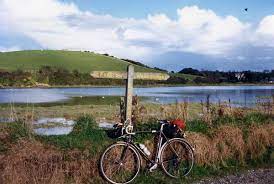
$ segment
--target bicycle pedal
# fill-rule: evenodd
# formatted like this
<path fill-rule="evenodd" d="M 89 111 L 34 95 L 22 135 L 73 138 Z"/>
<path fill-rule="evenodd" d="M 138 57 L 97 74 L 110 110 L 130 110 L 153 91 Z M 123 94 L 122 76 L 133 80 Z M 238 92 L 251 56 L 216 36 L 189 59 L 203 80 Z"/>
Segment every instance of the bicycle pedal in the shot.
<path fill-rule="evenodd" d="M 157 169 L 158 165 L 159 164 L 155 164 L 153 165 L 149 168 L 149 172 L 153 172 L 153 170 Z"/>

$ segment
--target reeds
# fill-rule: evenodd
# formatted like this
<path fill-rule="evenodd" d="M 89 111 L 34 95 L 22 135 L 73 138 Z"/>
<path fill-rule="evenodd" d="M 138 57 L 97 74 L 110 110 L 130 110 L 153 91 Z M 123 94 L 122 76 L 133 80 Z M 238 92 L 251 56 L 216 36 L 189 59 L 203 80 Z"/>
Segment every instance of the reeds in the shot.
<path fill-rule="evenodd" d="M 189 104 L 187 100 L 183 101 L 185 102 L 179 103 L 177 102 L 176 104 L 166 105 L 161 106 L 161 113 L 163 117 L 163 119 L 169 119 L 167 120 L 174 119 L 181 119 L 187 121 L 189 117 L 188 108 L 189 110 Z"/>
<path fill-rule="evenodd" d="M 14 104 L 12 103 L 10 103 L 10 110 L 9 121 L 17 122 L 22 124 L 24 129 L 27 130 L 28 137 L 31 138 L 31 135 L 32 137 L 34 131 L 33 131 L 34 113 L 34 105 L 32 105 L 29 109 L 28 103 L 27 105 L 24 112 L 21 112 L 21 114 L 18 113 Z"/>
<path fill-rule="evenodd" d="M 274 115 L 274 94 L 271 96 L 269 96 L 257 98 L 256 106 L 258 111 L 262 112 L 262 113 L 270 115 Z"/>

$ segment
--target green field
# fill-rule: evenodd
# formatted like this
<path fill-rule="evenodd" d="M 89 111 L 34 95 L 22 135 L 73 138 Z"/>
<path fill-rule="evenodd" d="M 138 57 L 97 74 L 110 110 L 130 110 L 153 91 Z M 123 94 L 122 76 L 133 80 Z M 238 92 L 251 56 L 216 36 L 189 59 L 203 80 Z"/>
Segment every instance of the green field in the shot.
<path fill-rule="evenodd" d="M 68 69 L 69 71 L 76 70 L 80 71 L 82 73 L 88 73 L 91 71 L 125 71 L 129 63 L 127 62 L 113 57 L 97 54 L 90 52 L 73 51 L 69 51 L 37 50 L 30 51 L 24 51 L 8 52 L 0 53 L 0 69 L 9 71 L 13 71 L 19 69 L 27 71 L 34 71 L 38 70 L 42 66 L 49 66 L 60 67 Z M 135 65 L 135 70 L 143 72 L 151 72 L 155 71 L 155 70 Z"/>
<path fill-rule="evenodd" d="M 171 75 L 177 77 L 178 77 L 186 79 L 190 81 L 193 81 L 197 76 L 196 75 L 186 74 L 179 73 L 175 73 Z"/>

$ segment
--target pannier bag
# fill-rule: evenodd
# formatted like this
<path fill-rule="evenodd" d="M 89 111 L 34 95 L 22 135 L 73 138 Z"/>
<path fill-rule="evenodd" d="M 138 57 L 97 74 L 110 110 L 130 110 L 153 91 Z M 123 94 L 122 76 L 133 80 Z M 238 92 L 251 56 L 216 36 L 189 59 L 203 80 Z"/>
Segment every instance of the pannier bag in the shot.
<path fill-rule="evenodd" d="M 186 127 L 186 125 L 184 121 L 179 119 L 175 119 L 177 120 L 172 120 L 170 123 L 177 126 L 179 129 L 184 130 Z"/>
<path fill-rule="evenodd" d="M 186 126 L 184 121 L 179 119 L 175 120 L 173 120 L 169 122 L 169 124 L 164 125 L 163 132 L 164 133 L 166 137 L 172 139 L 170 138 L 180 137 L 181 135 L 182 130 L 184 130 Z"/>
<path fill-rule="evenodd" d="M 123 126 L 116 124 L 113 126 L 113 129 L 106 130 L 107 136 L 112 139 L 115 139 L 121 137 L 123 134 Z"/>

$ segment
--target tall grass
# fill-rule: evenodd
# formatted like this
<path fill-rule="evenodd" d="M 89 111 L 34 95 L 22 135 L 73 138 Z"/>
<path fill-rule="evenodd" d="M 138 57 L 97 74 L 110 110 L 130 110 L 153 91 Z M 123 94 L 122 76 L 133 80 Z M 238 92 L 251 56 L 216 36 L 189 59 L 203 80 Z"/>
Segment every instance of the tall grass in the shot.
<path fill-rule="evenodd" d="M 1 132 L 7 131 L 5 134 L 0 135 L 0 142 L 6 142 L 4 150 L 0 154 L 0 158 L 5 154 L 5 159 L 0 159 L 0 181 L 3 183 L 101 183 L 103 182 L 99 175 L 98 170 L 97 162 L 104 148 L 114 141 L 106 137 L 104 130 L 98 128 L 93 118 L 89 116 L 84 116 L 79 118 L 71 134 L 60 136 L 28 136 L 29 132 L 22 123 L 15 123 L 6 125 Z M 239 119 L 235 118 L 235 123 L 224 123 L 212 127 L 201 120 L 188 123 L 187 140 L 192 144 L 195 149 L 195 166 L 191 176 L 179 182 L 189 182 L 201 177 L 213 174 L 220 174 L 220 170 L 226 170 L 233 169 L 256 163 L 274 163 L 271 154 L 274 144 L 274 124 L 267 119 L 262 118 L 265 114 L 261 116 L 262 124 L 250 124 L 246 126 L 242 126 L 242 122 L 236 123 Z M 161 171 L 150 174 L 143 171 L 136 181 L 139 183 L 164 183 L 171 180 L 163 176 Z M 159 125 L 152 119 L 151 121 L 142 125 L 137 124 L 137 130 L 157 129 Z M 152 152 L 153 146 L 153 136 L 148 135 L 146 136 L 137 137 L 137 140 L 146 144 Z M 245 115 L 240 121 L 250 120 L 251 115 Z"/>
<path fill-rule="evenodd" d="M 86 115 L 79 117 L 73 131 L 68 135 L 54 136 L 42 136 L 34 135 L 32 129 L 32 125 L 34 110 L 32 106 L 24 114 L 23 118 L 17 118 L 18 121 L 1 127 L 0 131 L 0 183 L 101 183 L 103 182 L 98 173 L 98 160 L 102 152 L 107 146 L 115 141 L 108 138 L 104 130 L 100 129 L 93 117 Z M 188 102 L 179 103 L 172 105 L 161 106 L 162 118 L 169 119 L 183 119 L 187 122 L 186 137 L 195 149 L 195 167 L 190 177 L 178 182 L 178 183 L 191 181 L 196 178 L 220 173 L 220 169 L 223 171 L 229 168 L 237 169 L 252 164 L 263 163 L 273 166 L 274 162 L 273 158 L 274 134 L 273 113 L 269 113 L 269 109 L 266 111 L 257 104 L 257 109 L 252 109 L 232 108 L 229 102 L 227 103 L 211 104 L 208 97 L 207 102 L 201 102 L 200 117 L 193 119 L 190 115 Z M 145 114 L 150 112 L 137 101 L 134 108 L 134 115 L 136 119 L 136 130 L 142 130 L 155 129 L 159 128 L 159 124 L 155 121 L 155 117 L 143 122 Z M 137 183 L 165 183 L 170 181 L 159 170 L 151 175 L 142 170 L 142 174 L 137 179 Z M 152 152 L 155 140 L 152 135 L 141 135 L 136 138 L 137 141 L 145 143 Z M 18 115 L 15 108 L 11 104 L 11 110 L 13 118 Z"/>
<path fill-rule="evenodd" d="M 189 115 L 188 112 L 189 108 L 189 104 L 188 101 L 185 100 L 183 103 L 178 103 L 170 105 L 161 106 L 161 113 L 163 114 L 163 118 L 166 119 L 180 119 L 187 120 Z"/>

